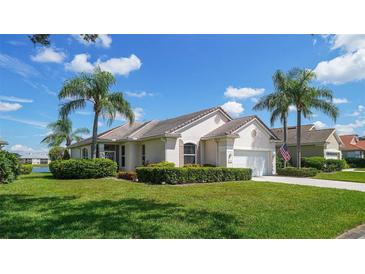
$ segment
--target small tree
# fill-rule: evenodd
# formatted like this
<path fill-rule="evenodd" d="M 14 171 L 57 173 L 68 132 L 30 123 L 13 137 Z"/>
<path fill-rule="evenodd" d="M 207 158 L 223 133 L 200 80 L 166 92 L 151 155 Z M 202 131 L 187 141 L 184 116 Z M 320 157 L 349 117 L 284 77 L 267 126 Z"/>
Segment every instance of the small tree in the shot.
<path fill-rule="evenodd" d="M 55 147 L 53 147 L 50 149 L 48 154 L 51 160 L 51 161 L 60 160 L 64 158 L 65 148 L 57 146 Z"/>

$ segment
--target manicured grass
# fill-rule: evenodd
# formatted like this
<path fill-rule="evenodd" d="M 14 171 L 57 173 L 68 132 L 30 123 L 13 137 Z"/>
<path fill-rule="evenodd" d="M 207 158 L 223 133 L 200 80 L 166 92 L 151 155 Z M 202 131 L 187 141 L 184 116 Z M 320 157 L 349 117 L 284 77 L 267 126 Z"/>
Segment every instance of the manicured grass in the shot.
<path fill-rule="evenodd" d="M 365 171 L 365 168 L 355 168 L 355 171 Z"/>
<path fill-rule="evenodd" d="M 365 183 L 365 172 L 348 172 L 342 171 L 344 172 L 325 173 L 321 173 L 317 174 L 314 178 L 321 179 L 333 180 L 344 181 L 356 182 Z"/>
<path fill-rule="evenodd" d="M 33 173 L 7 185 L 0 185 L 0 238 L 332 238 L 353 227 L 365 222 L 365 193 L 361 192 L 249 181 L 175 186 L 171 185 L 149 185 L 113 179 L 81 180 L 54 180 L 49 173 Z"/>

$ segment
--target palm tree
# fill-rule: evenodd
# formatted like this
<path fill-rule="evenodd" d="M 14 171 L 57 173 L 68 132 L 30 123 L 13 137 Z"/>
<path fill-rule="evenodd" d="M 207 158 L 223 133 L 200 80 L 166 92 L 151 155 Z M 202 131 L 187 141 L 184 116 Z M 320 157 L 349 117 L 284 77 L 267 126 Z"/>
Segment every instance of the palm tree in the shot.
<path fill-rule="evenodd" d="M 320 111 L 327 115 L 335 121 L 339 114 L 339 109 L 332 103 L 333 93 L 330 89 L 311 86 L 311 81 L 315 79 L 316 75 L 313 71 L 305 69 L 298 69 L 296 68 L 291 70 L 288 74 L 290 80 L 289 87 L 289 92 L 291 100 L 297 111 L 297 126 L 296 130 L 297 140 L 296 146 L 297 158 L 297 167 L 301 168 L 301 120 L 302 114 L 305 118 L 309 118 L 313 115 L 312 109 Z"/>
<path fill-rule="evenodd" d="M 74 78 L 65 82 L 58 96 L 60 100 L 65 99 L 70 100 L 61 105 L 60 112 L 61 117 L 64 117 L 75 110 L 85 108 L 88 102 L 92 104 L 94 113 L 93 130 L 92 134 L 91 157 L 94 158 L 99 156 L 96 153 L 98 124 L 98 120 L 100 116 L 107 120 L 109 126 L 113 122 L 117 114 L 122 115 L 132 124 L 134 120 L 134 113 L 129 103 L 124 98 L 122 92 L 116 92 L 110 93 L 109 88 L 116 83 L 115 77 L 109 72 L 103 71 L 98 67 L 90 74 L 82 73 Z"/>
<path fill-rule="evenodd" d="M 79 128 L 74 131 L 72 129 L 72 123 L 70 119 L 68 118 L 64 118 L 66 119 L 60 119 L 53 123 L 51 123 L 47 126 L 52 132 L 44 138 L 41 142 L 43 143 L 47 143 L 49 147 L 58 146 L 65 141 L 66 147 L 72 144 L 72 140 L 77 142 L 83 139 L 80 135 L 81 134 L 89 134 L 89 130 L 86 128 Z"/>
<path fill-rule="evenodd" d="M 287 144 L 287 124 L 289 107 L 291 102 L 289 97 L 288 90 L 288 77 L 285 73 L 278 69 L 273 76 L 273 81 L 275 89 L 275 92 L 261 98 L 252 109 L 256 111 L 266 109 L 271 111 L 271 115 L 270 120 L 271 126 L 273 126 L 276 120 L 280 120 L 283 125 L 283 139 L 284 144 Z M 284 167 L 286 167 L 286 161 L 284 161 Z"/>

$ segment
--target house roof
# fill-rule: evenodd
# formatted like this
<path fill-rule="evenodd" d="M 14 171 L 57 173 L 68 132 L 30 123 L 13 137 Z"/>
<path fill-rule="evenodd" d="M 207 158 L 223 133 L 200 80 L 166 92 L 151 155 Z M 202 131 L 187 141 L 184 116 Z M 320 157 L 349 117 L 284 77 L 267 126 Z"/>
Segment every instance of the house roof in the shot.
<path fill-rule="evenodd" d="M 339 136 L 343 143 L 343 147 L 340 149 L 347 151 L 355 151 L 359 150 L 361 151 L 365 151 L 365 140 L 359 140 L 357 135 L 353 134 L 351 135 L 343 135 Z"/>
<path fill-rule="evenodd" d="M 0 139 L 0 145 L 7 145 L 9 144 L 5 141 Z"/>
<path fill-rule="evenodd" d="M 314 125 L 310 124 L 308 125 L 303 125 L 301 131 L 301 143 L 303 144 L 322 143 L 326 142 L 329 137 L 335 132 L 335 129 L 331 128 L 327 129 L 316 129 L 315 130 Z M 287 141 L 288 145 L 296 145 L 297 136 L 296 131 L 296 127 L 288 127 L 288 132 Z M 272 130 L 278 138 L 282 141 L 283 141 L 283 128 L 273 128 Z"/>
<path fill-rule="evenodd" d="M 251 115 L 253 116 L 247 116 L 232 120 L 226 123 L 214 130 L 204 136 L 203 138 L 206 139 L 221 137 L 225 137 L 229 136 L 234 137 L 239 137 L 237 136 L 239 135 L 234 132 L 236 131 L 251 121 L 255 119 L 256 119 L 262 124 L 263 124 L 266 129 L 271 133 L 272 137 L 276 140 L 278 140 L 277 136 L 268 128 L 266 126 L 256 115 Z"/>
<path fill-rule="evenodd" d="M 133 140 L 143 139 L 164 136 L 168 137 L 169 136 L 178 137 L 179 135 L 176 131 L 193 122 L 207 115 L 216 111 L 220 111 L 226 115 L 229 120 L 233 119 L 220 107 L 213 107 L 206 109 L 188 114 L 165 120 L 160 121 L 156 120 L 145 122 L 134 122 L 131 126 L 127 123 L 102 133 L 98 135 L 98 141 L 110 141 Z M 86 139 L 71 145 L 70 148 L 90 144 L 92 140 L 90 137 Z"/>
<path fill-rule="evenodd" d="M 20 158 L 23 159 L 49 159 L 48 153 L 44 152 L 31 152 L 29 153 L 25 153 L 20 155 Z"/>

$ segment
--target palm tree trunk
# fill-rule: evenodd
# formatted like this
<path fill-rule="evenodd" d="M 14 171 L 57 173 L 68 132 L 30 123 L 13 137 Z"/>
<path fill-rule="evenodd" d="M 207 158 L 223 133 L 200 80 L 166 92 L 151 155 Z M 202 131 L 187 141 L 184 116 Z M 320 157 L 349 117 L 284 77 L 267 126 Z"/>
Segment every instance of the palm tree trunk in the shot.
<path fill-rule="evenodd" d="M 70 136 L 66 137 L 66 147 L 70 146 L 72 142 L 71 138 L 69 137 Z"/>
<path fill-rule="evenodd" d="M 297 154 L 297 167 L 300 168 L 301 168 L 301 110 L 298 109 L 297 112 L 297 126 L 296 130 L 297 138 L 296 150 Z"/>
<path fill-rule="evenodd" d="M 287 122 L 287 118 L 288 114 L 286 113 L 283 120 L 283 132 L 284 144 L 287 144 L 287 135 L 288 131 Z M 288 167 L 287 166 L 287 161 L 284 160 L 284 168 Z"/>
<path fill-rule="evenodd" d="M 97 157 L 96 153 L 97 139 L 98 121 L 99 113 L 97 112 L 95 112 L 93 126 L 92 140 L 91 149 L 91 158 L 93 159 Z"/>

